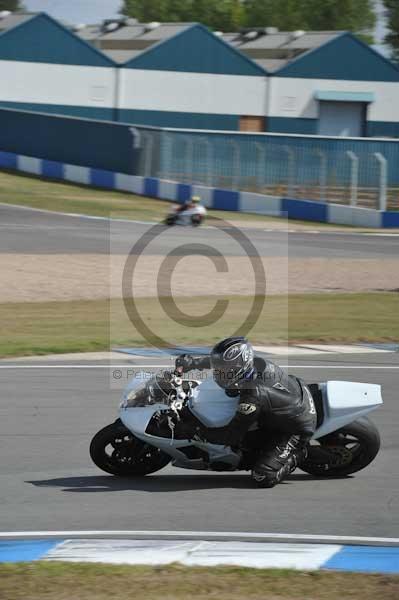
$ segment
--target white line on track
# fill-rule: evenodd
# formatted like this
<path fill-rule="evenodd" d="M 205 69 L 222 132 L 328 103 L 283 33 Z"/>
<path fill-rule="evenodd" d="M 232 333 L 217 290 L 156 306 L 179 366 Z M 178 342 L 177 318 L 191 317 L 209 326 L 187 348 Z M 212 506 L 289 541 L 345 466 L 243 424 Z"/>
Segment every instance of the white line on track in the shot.
<path fill-rule="evenodd" d="M 0 207 L 8 207 L 17 209 L 42 213 L 83 219 L 105 221 L 121 223 L 127 224 L 131 223 L 145 225 L 156 225 L 158 222 L 124 219 L 117 219 L 106 217 L 82 214 L 74 213 L 67 213 L 54 211 L 19 205 L 4 203 L 0 203 Z M 246 227 L 238 227 L 242 229 L 259 230 L 264 232 L 285 234 L 289 233 L 296 234 L 317 234 L 364 236 L 369 236 L 392 237 L 397 236 L 399 240 L 399 234 L 395 233 L 389 233 L 374 231 L 369 232 L 347 231 L 339 231 L 326 229 L 320 230 L 270 229 L 255 228 L 248 226 Z M 205 226 L 209 229 L 215 229 L 210 226 Z"/>
<path fill-rule="evenodd" d="M 37 212 L 57 216 L 61 216 L 84 219 L 93 220 L 116 222 L 128 224 L 131 223 L 146 225 L 154 225 L 158 223 L 151 221 L 147 221 L 124 219 L 114 219 L 114 218 L 83 214 L 75 213 L 69 213 L 47 210 L 49 209 L 41 209 L 33 207 L 24 206 L 5 203 L 0 203 L 0 207 L 8 207 L 21 210 Z"/>
<path fill-rule="evenodd" d="M 131 363 L 132 364 L 114 365 L 41 365 L 0 365 L 0 369 L 82 369 L 98 369 L 103 368 L 107 369 L 156 368 L 170 368 L 172 364 L 164 365 L 153 365 L 143 364 L 143 365 Z M 279 365 L 283 368 L 312 369 L 339 369 L 360 370 L 364 369 L 381 370 L 398 370 L 399 366 L 370 365 L 289 365 Z"/>
<path fill-rule="evenodd" d="M 399 545 L 399 538 L 348 536 L 323 535 L 277 533 L 225 532 L 193 531 L 133 531 L 119 530 L 113 531 L 101 530 L 77 531 L 33 531 L 11 532 L 0 532 L 0 539 L 59 538 L 65 537 L 70 538 L 82 537 L 89 538 L 143 538 L 168 539 L 227 540 L 276 541 L 286 542 L 303 541 L 318 543 L 349 543 L 365 545 Z"/>
<path fill-rule="evenodd" d="M 153 368 L 170 368 L 172 364 L 164 365 L 147 365 L 149 364 L 141 365 L 134 364 L 112 365 L 57 365 L 51 364 L 49 365 L 0 365 L 0 369 L 68 369 L 96 369 L 101 368 L 110 369 Z"/>
<path fill-rule="evenodd" d="M 31 231 L 33 230 L 38 231 L 42 230 L 47 231 L 47 230 L 56 231 L 76 231 L 76 226 L 71 225 L 67 226 L 56 225 L 48 224 L 50 225 L 24 224 L 19 224 L 9 223 L 4 225 L 0 225 L 0 230 L 10 231 L 10 229 L 19 230 L 27 230 Z"/>

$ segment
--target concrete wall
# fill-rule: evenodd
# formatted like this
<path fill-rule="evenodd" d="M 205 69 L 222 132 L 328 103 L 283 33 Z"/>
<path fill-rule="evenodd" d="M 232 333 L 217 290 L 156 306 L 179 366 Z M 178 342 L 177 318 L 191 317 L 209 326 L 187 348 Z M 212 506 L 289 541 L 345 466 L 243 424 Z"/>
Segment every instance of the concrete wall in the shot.
<path fill-rule="evenodd" d="M 129 173 L 137 173 L 139 158 L 138 140 L 134 128 L 111 122 L 79 119 L 69 117 L 25 112 L 4 109 L 0 109 L 0 129 L 1 133 L 0 148 L 3 154 L 3 160 L 12 161 L 4 165 L 14 169 L 12 155 L 24 155 L 36 159 L 43 159 L 44 169 L 55 177 L 61 178 L 58 163 L 69 163 L 74 165 Z"/>

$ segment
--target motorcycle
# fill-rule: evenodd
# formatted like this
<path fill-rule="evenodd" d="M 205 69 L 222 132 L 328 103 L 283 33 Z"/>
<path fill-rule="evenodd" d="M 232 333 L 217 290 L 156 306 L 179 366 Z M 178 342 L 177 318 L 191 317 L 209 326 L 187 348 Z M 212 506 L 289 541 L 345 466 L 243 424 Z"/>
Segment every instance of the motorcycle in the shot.
<path fill-rule="evenodd" d="M 181 207 L 177 207 L 168 214 L 165 219 L 164 223 L 169 226 L 178 225 L 186 226 L 189 225 L 196 227 L 202 223 L 206 216 L 207 212 L 205 207 L 201 205 L 197 205 L 182 211 L 178 209 Z"/>
<path fill-rule="evenodd" d="M 194 379 L 182 378 L 179 370 L 154 373 L 139 372 L 129 383 L 124 391 L 117 420 L 99 431 L 91 441 L 90 455 L 97 467 L 110 474 L 123 477 L 137 477 L 157 472 L 171 462 L 173 466 L 185 469 L 219 471 L 232 471 L 251 470 L 259 452 L 259 436 L 253 430 L 247 433 L 240 448 L 232 448 L 208 442 L 198 433 L 203 425 L 207 427 L 222 427 L 230 421 L 236 412 L 238 398 L 231 398 L 210 378 L 202 382 Z M 342 477 L 360 471 L 373 461 L 380 449 L 380 438 L 377 428 L 365 415 L 383 404 L 380 385 L 336 381 L 329 381 L 321 384 L 312 384 L 304 388 L 317 415 L 317 429 L 308 447 L 307 457 L 300 465 L 301 470 L 317 477 Z"/>

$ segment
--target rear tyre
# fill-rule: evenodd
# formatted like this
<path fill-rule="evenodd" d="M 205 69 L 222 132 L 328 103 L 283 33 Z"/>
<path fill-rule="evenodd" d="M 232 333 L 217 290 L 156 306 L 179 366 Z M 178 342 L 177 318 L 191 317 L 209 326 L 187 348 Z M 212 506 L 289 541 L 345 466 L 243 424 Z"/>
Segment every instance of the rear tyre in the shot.
<path fill-rule="evenodd" d="M 122 477 L 134 477 L 143 476 L 158 471 L 167 465 L 172 458 L 157 448 L 137 439 L 122 423 L 119 418 L 118 420 L 100 430 L 93 438 L 90 445 L 90 454 L 91 458 L 98 468 L 110 474 Z"/>
<path fill-rule="evenodd" d="M 323 463 L 319 464 L 314 460 L 312 460 L 312 448 L 314 448 L 313 455 L 317 457 L 317 446 L 310 445 L 308 458 L 300 465 L 300 469 L 314 476 L 327 477 L 343 477 L 359 471 L 363 469 L 371 463 L 377 455 L 380 448 L 380 436 L 378 430 L 372 421 L 365 416 L 336 431 L 315 441 L 322 447 L 323 452 L 328 452 L 331 459 L 331 464 Z"/>

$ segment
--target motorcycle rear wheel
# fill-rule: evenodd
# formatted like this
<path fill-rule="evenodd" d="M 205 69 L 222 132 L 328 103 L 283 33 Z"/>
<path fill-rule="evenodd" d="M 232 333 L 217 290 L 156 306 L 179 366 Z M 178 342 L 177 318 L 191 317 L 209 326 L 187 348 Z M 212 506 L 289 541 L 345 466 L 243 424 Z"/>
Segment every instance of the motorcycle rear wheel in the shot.
<path fill-rule="evenodd" d="M 380 436 L 378 430 L 372 421 L 370 421 L 367 417 L 363 417 L 340 429 L 317 440 L 324 452 L 329 452 L 332 460 L 331 464 L 318 464 L 311 460 L 312 446 L 310 446 L 308 458 L 300 465 L 300 469 L 314 476 L 327 478 L 330 477 L 343 477 L 359 471 L 363 469 L 371 463 L 377 455 L 380 448 Z"/>
<path fill-rule="evenodd" d="M 172 458 L 157 448 L 146 443 L 136 438 L 123 424 L 119 418 L 118 420 L 100 430 L 93 438 L 90 445 L 90 456 L 97 467 L 106 472 L 116 476 L 125 477 L 138 477 L 147 475 L 158 471 L 166 466 Z"/>

